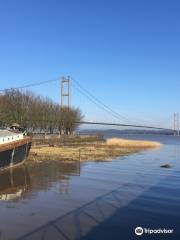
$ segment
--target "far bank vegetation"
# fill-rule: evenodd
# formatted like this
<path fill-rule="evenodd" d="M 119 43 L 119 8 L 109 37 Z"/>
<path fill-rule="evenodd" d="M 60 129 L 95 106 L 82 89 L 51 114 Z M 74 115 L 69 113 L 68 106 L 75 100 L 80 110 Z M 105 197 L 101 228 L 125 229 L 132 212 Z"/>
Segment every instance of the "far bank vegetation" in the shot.
<path fill-rule="evenodd" d="M 16 123 L 32 132 L 36 131 L 47 132 L 53 133 L 55 131 L 59 131 L 59 133 L 71 134 L 78 126 L 78 122 L 82 120 L 83 116 L 79 108 L 71 108 L 65 107 L 61 108 L 60 105 L 54 102 L 50 99 L 35 94 L 29 91 L 24 92 L 22 91 L 11 89 L 13 90 L 8 90 L 3 93 L 0 97 L 0 126 L 9 126 Z"/>

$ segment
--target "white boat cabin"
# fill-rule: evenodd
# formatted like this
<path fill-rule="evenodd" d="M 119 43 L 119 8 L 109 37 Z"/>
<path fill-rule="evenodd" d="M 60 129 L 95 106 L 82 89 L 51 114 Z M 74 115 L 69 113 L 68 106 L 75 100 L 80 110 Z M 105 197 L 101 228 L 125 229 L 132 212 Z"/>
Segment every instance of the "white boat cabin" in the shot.
<path fill-rule="evenodd" d="M 22 140 L 24 137 L 23 133 L 19 132 L 16 132 L 18 133 L 5 129 L 0 129 L 0 145 L 13 142 L 15 141 Z"/>

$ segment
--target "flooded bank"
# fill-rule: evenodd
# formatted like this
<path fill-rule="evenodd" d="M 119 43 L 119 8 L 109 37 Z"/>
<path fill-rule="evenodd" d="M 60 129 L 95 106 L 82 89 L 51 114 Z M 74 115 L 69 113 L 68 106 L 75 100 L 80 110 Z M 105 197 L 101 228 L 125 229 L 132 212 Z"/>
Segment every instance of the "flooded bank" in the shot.
<path fill-rule="evenodd" d="M 56 160 L 62 161 L 63 160 L 72 161 L 76 160 L 83 161 L 97 161 L 102 160 L 100 161 L 110 160 L 117 157 L 120 157 L 145 150 L 145 149 L 158 148 L 162 146 L 159 142 L 151 141 L 134 140 L 130 140 L 119 138 L 111 138 L 99 142 L 95 141 L 91 141 L 90 143 L 85 141 L 80 144 L 75 141 L 69 144 L 65 143 L 61 145 L 57 142 L 54 144 L 39 145 L 35 147 L 32 147 L 28 161 L 32 161 L 39 162 L 47 160 L 49 161 Z"/>
<path fill-rule="evenodd" d="M 12 239 L 97 239 L 135 239 L 134 229 L 138 226 L 149 228 L 165 228 L 174 229 L 174 233 L 168 239 L 177 239 L 180 233 L 178 227 L 180 216 L 180 138 L 166 137 L 160 136 L 159 140 L 165 145 L 159 149 L 153 149 L 118 158 L 114 160 L 106 162 L 89 162 L 81 163 L 77 161 L 67 162 L 54 161 L 35 164 L 31 163 L 17 168 L 2 172 L 0 175 L 0 235 L 3 240 Z M 161 168 L 160 165 L 168 164 L 172 166 L 171 168 Z M 148 239 L 154 239 L 154 236 L 144 235 Z M 161 239 L 167 239 L 161 236 Z"/>

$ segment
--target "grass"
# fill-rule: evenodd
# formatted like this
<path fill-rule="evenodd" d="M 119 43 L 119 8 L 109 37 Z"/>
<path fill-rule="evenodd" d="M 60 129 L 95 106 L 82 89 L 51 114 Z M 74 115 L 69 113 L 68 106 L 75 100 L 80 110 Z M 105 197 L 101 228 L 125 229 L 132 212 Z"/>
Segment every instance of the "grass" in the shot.
<path fill-rule="evenodd" d="M 74 160 L 87 161 L 92 160 L 96 161 L 103 160 L 109 160 L 116 157 L 123 156 L 141 151 L 149 148 L 160 147 L 161 143 L 149 141 L 131 140 L 113 138 L 103 142 L 99 142 L 89 143 L 85 142 L 79 145 L 76 143 L 73 147 L 72 145 L 68 146 L 42 146 L 32 147 L 28 161 L 37 161 L 37 162 L 45 160 Z"/>
<path fill-rule="evenodd" d="M 159 142 L 151 141 L 136 140 L 132 140 L 116 138 L 110 138 L 112 139 L 107 139 L 106 144 L 109 146 L 114 146 L 125 147 L 142 148 L 150 148 L 159 147 L 162 145 Z"/>

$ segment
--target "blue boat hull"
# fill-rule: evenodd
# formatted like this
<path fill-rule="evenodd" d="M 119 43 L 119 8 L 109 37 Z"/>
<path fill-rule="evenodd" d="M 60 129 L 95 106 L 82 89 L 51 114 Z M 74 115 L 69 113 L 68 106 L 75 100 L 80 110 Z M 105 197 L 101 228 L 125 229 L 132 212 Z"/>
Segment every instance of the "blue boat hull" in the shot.
<path fill-rule="evenodd" d="M 10 167 L 15 166 L 25 161 L 29 154 L 29 153 L 31 146 L 31 139 L 29 138 L 26 139 L 20 142 L 17 142 L 7 146 L 4 146 L 4 147 L 0 149 L 0 169 L 2 169 Z"/>

